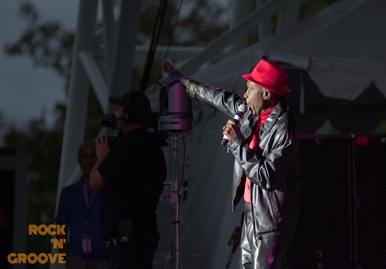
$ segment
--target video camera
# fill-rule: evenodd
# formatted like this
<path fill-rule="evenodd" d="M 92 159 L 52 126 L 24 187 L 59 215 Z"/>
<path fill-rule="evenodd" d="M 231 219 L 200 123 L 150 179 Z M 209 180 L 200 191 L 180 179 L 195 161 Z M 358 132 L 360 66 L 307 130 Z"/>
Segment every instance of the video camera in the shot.
<path fill-rule="evenodd" d="M 115 130 L 115 127 L 117 119 L 114 114 L 113 112 L 102 117 L 100 120 L 101 125 L 108 128 Z M 108 136 L 109 146 L 111 147 L 117 140 L 123 136 L 124 135 L 120 132 L 118 132 L 118 133 L 114 135 Z"/>

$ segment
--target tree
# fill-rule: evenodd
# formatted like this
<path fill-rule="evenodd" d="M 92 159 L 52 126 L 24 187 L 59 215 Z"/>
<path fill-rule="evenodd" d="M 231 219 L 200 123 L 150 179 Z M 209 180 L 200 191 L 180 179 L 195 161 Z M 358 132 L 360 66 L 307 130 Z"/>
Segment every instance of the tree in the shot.
<path fill-rule="evenodd" d="M 59 76 L 66 78 L 66 89 L 68 88 L 68 84 L 70 73 L 72 49 L 74 41 L 74 32 L 67 30 L 58 22 L 51 21 L 45 22 L 40 22 L 40 16 L 35 6 L 30 2 L 21 2 L 18 12 L 21 17 L 28 22 L 28 28 L 24 31 L 19 40 L 13 43 L 6 44 L 4 48 L 5 53 L 12 56 L 28 55 L 36 66 L 50 68 L 54 70 Z"/>
<path fill-rule="evenodd" d="M 61 128 L 46 129 L 44 117 L 39 119 L 32 119 L 24 130 L 21 130 L 12 125 L 4 137 L 4 142 L 7 146 L 16 147 L 20 147 L 25 153 L 27 157 L 28 202 L 28 209 L 27 222 L 30 224 L 40 223 L 45 224 L 53 223 L 52 215 L 55 209 L 56 191 L 61 148 L 61 142 L 63 133 Z M 50 253 L 50 242 L 49 237 L 44 236 L 44 238 L 40 237 L 29 236 L 27 242 L 27 253 Z M 32 268 L 45 268 L 36 263 Z"/>

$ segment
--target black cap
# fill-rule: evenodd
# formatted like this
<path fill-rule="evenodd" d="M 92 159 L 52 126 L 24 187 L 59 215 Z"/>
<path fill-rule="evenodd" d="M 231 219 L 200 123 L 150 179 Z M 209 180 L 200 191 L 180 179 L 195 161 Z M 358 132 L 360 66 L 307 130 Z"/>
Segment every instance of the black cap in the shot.
<path fill-rule="evenodd" d="M 127 122 L 137 121 L 145 125 L 149 124 L 151 120 L 153 113 L 151 107 L 150 101 L 146 95 L 140 91 L 136 90 L 134 91 L 130 91 L 118 98 L 116 97 L 110 97 L 109 100 L 111 104 L 121 105 L 125 106 L 125 110 L 123 116 Z"/>
<path fill-rule="evenodd" d="M 137 91 L 130 91 L 118 98 L 116 97 L 110 97 L 109 100 L 110 103 L 119 105 L 123 105 L 127 108 L 131 109 L 132 110 L 138 110 L 138 112 L 147 113 L 145 112 L 151 111 L 151 106 L 150 101 L 146 95 L 142 92 L 135 90 Z"/>
<path fill-rule="evenodd" d="M 131 96 L 130 92 L 128 92 L 126 93 L 120 97 L 119 98 L 117 97 L 109 97 L 109 102 L 113 104 L 120 105 L 126 105 L 127 99 L 128 101 L 130 94 Z"/>

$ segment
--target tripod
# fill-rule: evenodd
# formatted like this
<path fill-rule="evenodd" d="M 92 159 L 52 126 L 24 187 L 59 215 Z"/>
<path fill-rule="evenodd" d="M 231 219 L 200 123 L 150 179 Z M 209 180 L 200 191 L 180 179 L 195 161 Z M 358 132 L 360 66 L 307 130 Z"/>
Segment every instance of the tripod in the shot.
<path fill-rule="evenodd" d="M 174 82 L 168 85 L 164 85 L 160 92 L 160 108 L 162 115 L 158 121 L 158 129 L 162 131 L 169 131 L 173 140 L 174 164 L 173 179 L 167 184 L 170 184 L 170 198 L 173 210 L 172 231 L 172 238 L 174 258 L 174 269 L 180 269 L 180 249 L 179 226 L 179 200 L 184 188 L 187 189 L 187 185 L 183 184 L 182 189 L 179 185 L 178 172 L 178 134 L 182 131 L 188 131 L 192 129 L 191 99 L 186 95 L 186 87 L 182 84 Z"/>
<path fill-rule="evenodd" d="M 171 202 L 173 211 L 172 230 L 172 240 L 174 260 L 174 265 L 173 269 L 179 269 L 180 263 L 180 250 L 179 252 L 180 247 L 179 228 L 179 212 L 180 200 L 182 196 L 184 202 L 187 194 L 188 183 L 185 179 L 180 187 L 178 176 L 179 178 L 178 164 L 179 166 L 178 159 L 178 135 L 177 131 L 172 133 L 173 147 L 174 156 L 173 159 L 174 163 L 173 168 L 173 175 L 170 177 L 174 178 L 169 182 L 164 183 L 170 185 L 170 194 L 165 195 L 169 197 Z"/>
<path fill-rule="evenodd" d="M 179 205 L 180 193 L 179 189 L 178 168 L 178 133 L 174 132 L 172 135 L 174 143 L 173 145 L 174 157 L 174 180 L 171 181 L 171 190 L 170 197 L 173 208 L 173 214 L 174 218 L 172 222 L 172 239 L 174 249 L 174 253 L 175 265 L 174 269 L 179 269 L 180 261 L 180 254 L 179 249 L 180 245 L 179 238 Z M 174 230 L 174 236 L 173 234 Z"/>

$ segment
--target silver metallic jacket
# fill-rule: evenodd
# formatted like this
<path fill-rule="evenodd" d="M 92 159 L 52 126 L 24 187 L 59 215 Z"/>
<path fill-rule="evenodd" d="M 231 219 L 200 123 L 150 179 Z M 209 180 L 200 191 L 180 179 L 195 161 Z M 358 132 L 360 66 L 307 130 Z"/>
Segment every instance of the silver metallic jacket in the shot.
<path fill-rule="evenodd" d="M 227 146 L 235 157 L 233 177 L 233 194 L 232 207 L 233 211 L 243 196 L 246 176 L 251 180 L 251 200 L 255 233 L 256 238 L 270 237 L 282 233 L 294 231 L 298 223 L 299 205 L 300 168 L 298 157 L 298 136 L 296 128 L 296 122 L 287 108 L 285 99 L 282 98 L 260 129 L 260 139 L 259 148 L 255 151 L 251 150 L 248 145 L 258 120 L 260 116 L 253 116 L 250 108 L 245 114 L 239 125 L 242 134 L 232 139 Z M 232 117 L 238 112 L 238 107 L 246 101 L 237 95 L 215 87 L 192 80 L 190 80 L 186 90 L 191 98 L 210 105 Z"/>

